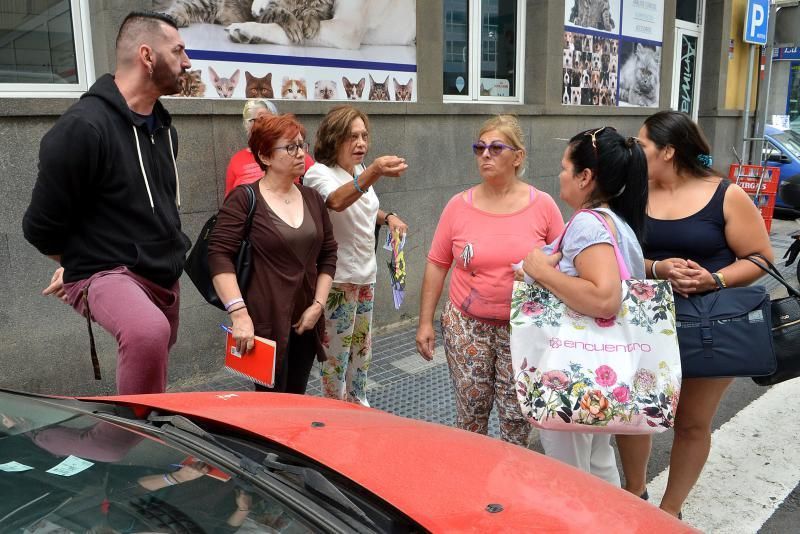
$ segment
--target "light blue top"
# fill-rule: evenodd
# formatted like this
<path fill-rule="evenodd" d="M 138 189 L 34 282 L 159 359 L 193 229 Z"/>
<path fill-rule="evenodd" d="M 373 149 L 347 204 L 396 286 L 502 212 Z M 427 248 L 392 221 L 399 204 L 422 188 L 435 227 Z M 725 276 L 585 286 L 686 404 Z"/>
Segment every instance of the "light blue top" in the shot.
<path fill-rule="evenodd" d="M 605 243 L 612 244 L 612 236 L 600 220 L 592 214 L 583 212 L 576 215 L 569 226 L 561 247 L 563 256 L 559 264 L 560 271 L 571 276 L 578 276 L 574 264 L 574 260 L 584 249 L 599 243 Z M 617 236 L 617 243 L 624 261 L 633 279 L 646 279 L 643 253 L 640 245 L 631 227 L 609 209 L 596 207 L 595 212 L 603 212 L 611 217 Z M 552 252 L 555 242 L 543 247 L 543 251 L 549 254 Z"/>

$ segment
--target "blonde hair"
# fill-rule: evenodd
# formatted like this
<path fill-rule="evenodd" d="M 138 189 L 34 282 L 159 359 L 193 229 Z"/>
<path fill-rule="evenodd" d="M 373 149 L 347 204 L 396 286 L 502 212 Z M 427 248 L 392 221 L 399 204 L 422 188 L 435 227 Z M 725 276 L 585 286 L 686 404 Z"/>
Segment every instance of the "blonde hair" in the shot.
<path fill-rule="evenodd" d="M 516 169 L 516 175 L 520 176 L 524 174 L 527 157 L 527 150 L 525 144 L 525 137 L 519 122 L 516 116 L 508 114 L 501 114 L 488 119 L 484 122 L 479 132 L 479 137 L 490 131 L 496 131 L 502 134 L 508 141 L 510 145 L 519 150 L 523 151 L 525 157 L 522 162 Z"/>
<path fill-rule="evenodd" d="M 266 99 L 250 99 L 245 102 L 242 113 L 243 121 L 243 125 L 246 131 L 248 131 L 248 124 L 255 110 L 259 108 L 268 110 L 272 115 L 277 115 L 278 111 L 275 105 L 270 101 Z"/>

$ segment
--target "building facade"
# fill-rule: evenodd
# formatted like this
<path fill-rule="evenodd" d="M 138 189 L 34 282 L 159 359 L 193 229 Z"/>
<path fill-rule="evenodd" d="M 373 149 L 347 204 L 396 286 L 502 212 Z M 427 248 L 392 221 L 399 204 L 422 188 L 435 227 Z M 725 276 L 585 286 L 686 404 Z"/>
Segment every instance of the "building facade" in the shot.
<path fill-rule="evenodd" d="M 376 188 L 384 208 L 398 213 L 408 223 L 406 299 L 400 310 L 394 310 L 384 252 L 380 250 L 375 322 L 381 328 L 415 320 L 425 257 L 442 208 L 451 197 L 479 181 L 470 147 L 483 120 L 495 113 L 513 113 L 519 117 L 529 142 L 526 180 L 558 199 L 558 172 L 565 139 L 584 129 L 608 124 L 627 135 L 635 135 L 645 117 L 659 109 L 676 108 L 696 116 L 714 148 L 714 158 L 721 170 L 734 160 L 730 147 L 740 144 L 747 50 L 741 40 L 745 0 L 590 0 L 587 13 L 573 0 L 365 0 L 365 19 L 375 26 L 355 49 L 341 31 L 324 46 L 238 43 L 231 38 L 255 39 L 213 24 L 193 24 L 181 31 L 198 75 L 201 98 L 164 98 L 180 136 L 179 170 L 182 178 L 182 216 L 186 233 L 193 239 L 206 219 L 220 207 L 227 160 L 246 143 L 241 123 L 242 100 L 256 79 L 270 80 L 273 97 L 281 112 L 294 112 L 307 127 L 311 144 L 318 122 L 335 101 L 355 96 L 372 123 L 370 157 L 393 153 L 406 157 L 410 170 L 400 179 L 381 179 Z M 0 284 L 7 301 L 0 313 L 0 361 L 3 367 L 1 386 L 52 393 L 98 393 L 115 391 L 112 380 L 92 381 L 85 322 L 60 302 L 40 295 L 56 266 L 24 241 L 20 225 L 36 176 L 39 140 L 55 120 L 100 74 L 114 70 L 114 39 L 120 22 L 131 8 L 170 10 L 171 1 L 53 0 L 7 0 L 0 5 L 0 172 L 3 194 L 0 198 Z M 221 367 L 222 341 L 217 325 L 225 316 L 204 303 L 184 277 L 180 336 L 170 362 L 170 382 L 186 380 Z M 115 342 L 99 333 L 98 345 L 105 377 L 113 377 Z M 336 96 L 333 100 L 320 99 L 326 87 Z M 389 101 L 369 100 L 384 95 Z"/>

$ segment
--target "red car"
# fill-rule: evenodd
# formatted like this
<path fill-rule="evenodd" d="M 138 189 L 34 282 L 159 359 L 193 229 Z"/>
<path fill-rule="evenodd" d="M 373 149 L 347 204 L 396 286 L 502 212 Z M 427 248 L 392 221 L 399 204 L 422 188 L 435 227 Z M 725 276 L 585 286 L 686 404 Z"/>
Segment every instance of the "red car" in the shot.
<path fill-rule="evenodd" d="M 77 399 L 51 398 L 0 390 L 0 532 L 50 533 L 95 532 L 572 532 L 678 533 L 695 531 L 652 505 L 600 480 L 534 452 L 490 438 L 442 426 L 408 419 L 352 404 L 307 396 L 238 392 L 187 393 Z"/>

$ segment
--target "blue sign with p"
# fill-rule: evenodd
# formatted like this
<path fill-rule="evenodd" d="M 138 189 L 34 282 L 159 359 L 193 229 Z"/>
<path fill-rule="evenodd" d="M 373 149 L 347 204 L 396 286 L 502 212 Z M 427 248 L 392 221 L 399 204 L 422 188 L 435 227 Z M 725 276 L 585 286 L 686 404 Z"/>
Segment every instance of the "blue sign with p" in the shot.
<path fill-rule="evenodd" d="M 768 20 L 769 10 L 769 0 L 748 0 L 745 20 L 743 41 L 747 43 L 761 45 L 766 45 L 767 41 Z"/>

